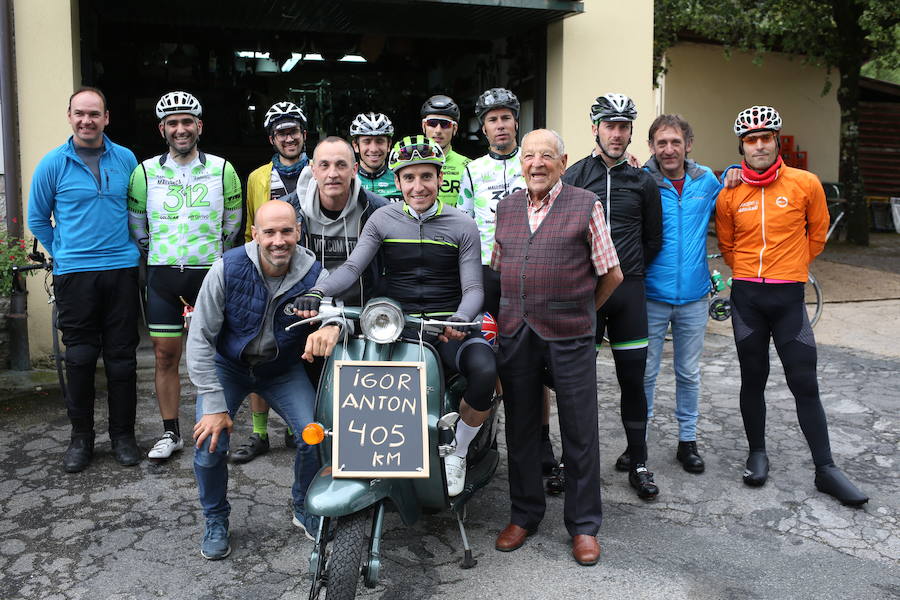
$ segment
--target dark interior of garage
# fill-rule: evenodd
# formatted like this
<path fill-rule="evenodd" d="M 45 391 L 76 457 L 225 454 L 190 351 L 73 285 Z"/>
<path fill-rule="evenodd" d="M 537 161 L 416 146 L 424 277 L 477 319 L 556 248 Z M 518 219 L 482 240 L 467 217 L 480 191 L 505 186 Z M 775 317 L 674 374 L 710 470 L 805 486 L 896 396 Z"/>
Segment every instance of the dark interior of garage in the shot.
<path fill-rule="evenodd" d="M 82 83 L 102 88 L 109 98 L 111 138 L 133 149 L 139 159 L 162 152 L 164 148 L 153 107 L 162 93 L 180 88 L 195 94 L 203 105 L 202 150 L 229 158 L 243 178 L 270 157 L 272 152 L 262 128 L 262 119 L 269 105 L 288 98 L 302 107 L 310 122 L 308 150 L 324 135 L 347 135 L 350 121 L 358 112 L 384 112 L 392 119 L 398 136 L 421 132 L 419 110 L 426 97 L 439 92 L 453 96 L 464 113 L 453 149 L 472 157 L 483 155 L 487 146 L 472 112 L 477 94 L 490 87 L 509 87 L 523 101 L 521 128 L 526 131 L 545 122 L 546 25 L 572 11 L 521 7 L 529 2 L 514 2 L 512 7 L 440 0 L 334 0 L 327 2 L 292 0 L 199 0 L 188 3 L 134 3 L 115 0 L 82 0 L 79 5 Z M 541 2 L 535 4 L 566 8 L 579 2 Z"/>

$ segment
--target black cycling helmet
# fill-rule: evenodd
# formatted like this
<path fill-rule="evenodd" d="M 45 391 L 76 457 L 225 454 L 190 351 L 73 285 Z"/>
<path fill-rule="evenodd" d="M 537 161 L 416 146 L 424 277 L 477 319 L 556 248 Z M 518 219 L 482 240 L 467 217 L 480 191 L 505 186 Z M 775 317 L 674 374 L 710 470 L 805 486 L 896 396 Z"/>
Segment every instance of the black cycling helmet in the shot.
<path fill-rule="evenodd" d="M 492 88 L 482 93 L 476 101 L 475 110 L 476 116 L 483 125 L 485 113 L 495 109 L 507 108 L 512 111 L 515 119 L 518 120 L 520 106 L 520 102 L 513 92 L 504 88 Z"/>
<path fill-rule="evenodd" d="M 426 100 L 421 109 L 420 116 L 424 118 L 430 115 L 439 115 L 446 116 L 459 123 L 460 115 L 460 109 L 453 99 L 445 95 L 434 95 Z"/>
<path fill-rule="evenodd" d="M 602 96 L 597 97 L 591 108 L 590 117 L 592 123 L 597 123 L 603 121 L 624 121 L 633 122 L 637 116 L 637 111 L 633 102 L 629 97 L 622 94 L 614 93 L 609 93 Z"/>

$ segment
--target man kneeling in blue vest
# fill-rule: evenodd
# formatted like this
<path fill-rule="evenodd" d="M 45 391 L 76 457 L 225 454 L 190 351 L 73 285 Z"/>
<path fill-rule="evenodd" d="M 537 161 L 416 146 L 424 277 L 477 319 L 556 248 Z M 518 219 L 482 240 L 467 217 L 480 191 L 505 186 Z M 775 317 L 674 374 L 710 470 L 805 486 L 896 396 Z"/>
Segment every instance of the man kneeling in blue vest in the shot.
<path fill-rule="evenodd" d="M 275 200 L 263 204 L 256 213 L 250 242 L 229 251 L 209 269 L 197 299 L 188 336 L 186 359 L 190 378 L 197 388 L 194 468 L 206 525 L 200 553 L 209 560 L 223 559 L 230 553 L 227 490 L 227 458 L 234 415 L 249 392 L 260 393 L 292 429 L 297 443 L 292 494 L 294 521 L 313 540 L 318 528 L 318 519 L 305 513 L 305 495 L 308 487 L 319 467 L 316 451 L 301 440 L 300 431 L 314 418 L 315 392 L 298 357 L 311 361 L 313 356 L 329 356 L 340 334 L 340 328 L 348 325 L 339 319 L 326 321 L 318 331 L 312 332 L 308 325 L 285 331 L 285 327 L 298 319 L 285 306 L 328 274 L 311 251 L 297 245 L 299 234 L 294 209 L 286 202 Z"/>

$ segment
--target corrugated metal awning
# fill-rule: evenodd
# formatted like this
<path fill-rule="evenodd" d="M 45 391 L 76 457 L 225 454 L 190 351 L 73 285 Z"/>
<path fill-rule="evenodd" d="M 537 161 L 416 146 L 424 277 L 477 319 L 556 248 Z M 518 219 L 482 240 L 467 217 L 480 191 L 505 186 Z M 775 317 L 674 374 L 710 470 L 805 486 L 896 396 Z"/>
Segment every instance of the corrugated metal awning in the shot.
<path fill-rule="evenodd" d="M 492 39 L 531 30 L 584 11 L 583 2 L 572 0 L 331 0 L 325 1 L 291 0 L 195 0 L 179 4 L 177 10 L 167 10 L 157 3 L 131 3 L 118 0 L 94 0 L 88 3 L 104 16 L 102 20 L 160 27 L 159 34 L 176 25 L 181 27 L 234 29 L 246 31 L 301 32 L 390 35 L 417 38 Z"/>

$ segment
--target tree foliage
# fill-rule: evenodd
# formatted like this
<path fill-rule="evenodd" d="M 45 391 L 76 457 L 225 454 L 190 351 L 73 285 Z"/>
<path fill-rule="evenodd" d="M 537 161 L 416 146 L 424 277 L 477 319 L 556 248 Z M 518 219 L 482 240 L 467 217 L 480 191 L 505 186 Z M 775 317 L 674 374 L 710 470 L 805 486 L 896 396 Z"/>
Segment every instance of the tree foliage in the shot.
<path fill-rule="evenodd" d="M 801 56 L 804 62 L 822 66 L 829 75 L 823 83 L 823 94 L 832 85 L 831 74 L 836 71 L 839 77 L 836 96 L 841 110 L 841 131 L 839 176 L 845 195 L 849 200 L 848 239 L 859 244 L 868 245 L 867 208 L 864 197 L 858 162 L 859 81 L 862 65 L 871 62 L 880 70 L 900 69 L 900 0 L 655 0 L 654 78 L 667 69 L 665 51 L 681 39 L 705 40 L 723 45 L 726 54 L 735 49 L 756 53 L 756 63 L 762 62 L 764 52 L 777 51 Z"/>
<path fill-rule="evenodd" d="M 847 32 L 837 24 L 841 16 L 856 16 L 861 35 L 858 51 L 864 62 L 875 60 L 879 69 L 892 69 L 900 67 L 900 52 L 897 42 L 900 31 L 900 2 L 891 0 L 655 0 L 654 75 L 665 72 L 665 51 L 682 38 L 703 39 L 724 45 L 726 53 L 735 48 L 758 53 L 759 61 L 763 52 L 779 51 L 802 56 L 806 62 L 827 67 L 838 67 L 846 50 Z"/>

